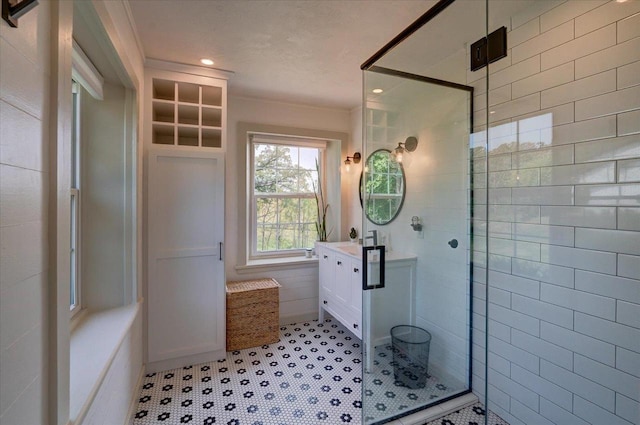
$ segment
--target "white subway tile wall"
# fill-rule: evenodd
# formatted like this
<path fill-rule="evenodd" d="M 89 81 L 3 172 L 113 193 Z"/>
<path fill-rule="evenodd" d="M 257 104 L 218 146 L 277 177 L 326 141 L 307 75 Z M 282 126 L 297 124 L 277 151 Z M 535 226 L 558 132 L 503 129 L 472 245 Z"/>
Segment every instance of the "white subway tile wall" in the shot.
<path fill-rule="evenodd" d="M 482 89 L 486 81 L 468 70 L 469 82 L 479 89 L 475 98 L 474 171 L 479 178 L 488 170 L 483 151 L 485 125 L 489 116 L 488 180 L 473 192 L 477 212 L 474 224 L 474 392 L 484 396 L 484 354 L 484 333 L 488 331 L 489 407 L 512 424 L 640 425 L 640 1 L 569 0 L 537 2 L 511 19 L 508 37 L 509 59 L 489 66 L 489 94 Z M 489 267 L 488 286 L 484 274 L 485 258 Z M 484 315 L 489 313 L 489 327 L 485 330 Z"/>

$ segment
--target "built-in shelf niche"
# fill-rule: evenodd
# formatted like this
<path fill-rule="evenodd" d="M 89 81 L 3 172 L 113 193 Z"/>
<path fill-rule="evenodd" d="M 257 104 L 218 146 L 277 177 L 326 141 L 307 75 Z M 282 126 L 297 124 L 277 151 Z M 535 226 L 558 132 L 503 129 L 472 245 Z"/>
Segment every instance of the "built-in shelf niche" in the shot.
<path fill-rule="evenodd" d="M 370 142 L 385 144 L 395 144 L 396 142 L 398 122 L 398 114 L 395 112 L 386 110 L 370 108 L 366 110 L 367 138 Z"/>
<path fill-rule="evenodd" d="M 203 128 L 202 131 L 202 136 L 201 138 L 202 142 L 202 146 L 207 147 L 220 147 L 222 142 L 222 133 L 221 129 Z"/>
<path fill-rule="evenodd" d="M 156 144 L 214 148 L 223 148 L 223 88 L 157 78 L 152 78 L 152 143 Z"/>
<path fill-rule="evenodd" d="M 174 145 L 175 143 L 175 127 L 170 125 L 154 124 L 153 129 L 153 140 L 155 144 Z"/>
<path fill-rule="evenodd" d="M 153 101 L 153 121 L 157 122 L 170 123 L 175 123 L 175 106 L 173 102 L 169 102 Z"/>
<path fill-rule="evenodd" d="M 199 108 L 198 106 L 178 104 L 178 123 L 181 124 L 200 125 L 199 118 Z"/>
<path fill-rule="evenodd" d="M 222 110 L 218 108 L 202 107 L 202 125 L 212 127 L 221 127 L 222 117 Z"/>
<path fill-rule="evenodd" d="M 183 146 L 199 146 L 199 129 L 196 127 L 183 127 L 178 127 L 177 144 Z"/>

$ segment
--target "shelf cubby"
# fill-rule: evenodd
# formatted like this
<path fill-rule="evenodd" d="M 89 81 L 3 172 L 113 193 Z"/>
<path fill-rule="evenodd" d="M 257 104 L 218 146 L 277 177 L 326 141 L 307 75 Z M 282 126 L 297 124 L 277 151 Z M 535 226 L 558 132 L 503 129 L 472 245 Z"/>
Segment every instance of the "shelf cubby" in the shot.
<path fill-rule="evenodd" d="M 370 125 L 371 124 L 375 126 L 386 126 L 386 115 L 385 111 L 379 110 L 375 110 L 375 108 L 372 112 L 371 121 Z"/>
<path fill-rule="evenodd" d="M 218 108 L 211 108 L 203 106 L 202 109 L 202 120 L 201 124 L 204 126 L 215 127 L 222 127 L 222 110 Z"/>
<path fill-rule="evenodd" d="M 222 88 L 220 87 L 206 86 L 202 86 L 202 104 L 205 105 L 221 107 L 222 105 Z"/>
<path fill-rule="evenodd" d="M 174 101 L 175 99 L 175 82 L 162 79 L 153 79 L 153 99 L 156 99 Z"/>
<path fill-rule="evenodd" d="M 201 139 L 203 148 L 204 147 L 218 148 L 222 147 L 222 133 L 220 129 L 202 128 L 202 132 Z"/>
<path fill-rule="evenodd" d="M 175 106 L 173 102 L 169 102 L 153 101 L 153 121 L 157 122 L 174 123 L 175 121 Z"/>
<path fill-rule="evenodd" d="M 398 124 L 398 114 L 396 113 L 391 112 L 387 112 L 387 118 L 386 116 L 387 122 L 387 126 L 390 127 L 396 127 Z"/>
<path fill-rule="evenodd" d="M 199 110 L 198 106 L 187 105 L 179 104 L 178 107 L 178 118 L 177 122 L 180 124 L 184 124 L 199 125 Z"/>
<path fill-rule="evenodd" d="M 153 136 L 152 143 L 157 144 L 170 145 L 174 145 L 175 133 L 175 127 L 172 125 L 167 125 L 155 123 L 153 125 Z"/>
<path fill-rule="evenodd" d="M 398 113 L 389 110 L 368 108 L 365 115 L 367 127 L 366 134 L 367 140 L 373 142 L 388 145 L 387 149 L 390 149 L 392 145 L 396 145 L 399 141 L 397 138 L 399 134 L 398 127 L 400 118 Z"/>
<path fill-rule="evenodd" d="M 178 130 L 177 144 L 181 146 L 199 146 L 198 133 L 198 127 L 190 127 L 178 126 L 177 130 Z"/>
<path fill-rule="evenodd" d="M 199 92 L 200 86 L 192 83 L 179 82 L 177 85 L 178 87 L 178 101 L 180 102 L 197 104 L 200 103 L 200 97 Z"/>

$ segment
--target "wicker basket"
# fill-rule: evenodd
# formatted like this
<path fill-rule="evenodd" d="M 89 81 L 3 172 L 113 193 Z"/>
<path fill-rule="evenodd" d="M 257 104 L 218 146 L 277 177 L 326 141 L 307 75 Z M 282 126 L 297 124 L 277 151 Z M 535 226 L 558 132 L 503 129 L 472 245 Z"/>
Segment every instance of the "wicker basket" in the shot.
<path fill-rule="evenodd" d="M 274 279 L 268 278 L 259 280 L 227 282 L 226 289 L 226 339 L 227 351 L 231 351 L 273 343 L 279 341 L 279 289 L 281 285 Z"/>

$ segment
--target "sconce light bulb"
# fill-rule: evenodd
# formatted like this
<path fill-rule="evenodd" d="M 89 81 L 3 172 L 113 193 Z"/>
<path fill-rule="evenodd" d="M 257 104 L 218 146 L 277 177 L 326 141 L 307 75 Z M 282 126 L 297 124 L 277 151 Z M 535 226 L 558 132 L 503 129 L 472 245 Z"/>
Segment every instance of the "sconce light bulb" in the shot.
<path fill-rule="evenodd" d="M 403 159 L 403 153 L 400 151 L 396 151 L 395 154 L 395 158 L 396 162 L 401 163 Z"/>
<path fill-rule="evenodd" d="M 348 174 L 350 172 L 351 160 L 347 158 L 344 162 L 345 166 L 345 170 Z"/>

